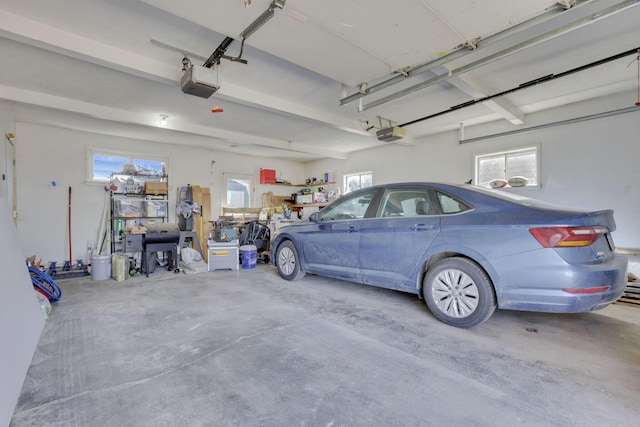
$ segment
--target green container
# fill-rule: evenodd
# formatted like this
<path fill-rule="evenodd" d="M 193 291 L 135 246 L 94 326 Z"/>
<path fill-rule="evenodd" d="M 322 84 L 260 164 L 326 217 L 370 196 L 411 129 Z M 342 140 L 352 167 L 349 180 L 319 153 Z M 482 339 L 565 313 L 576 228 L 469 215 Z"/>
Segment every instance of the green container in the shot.
<path fill-rule="evenodd" d="M 122 230 L 124 226 L 124 220 L 120 219 L 115 219 L 114 222 L 114 236 L 116 237 L 120 237 L 122 233 Z"/>

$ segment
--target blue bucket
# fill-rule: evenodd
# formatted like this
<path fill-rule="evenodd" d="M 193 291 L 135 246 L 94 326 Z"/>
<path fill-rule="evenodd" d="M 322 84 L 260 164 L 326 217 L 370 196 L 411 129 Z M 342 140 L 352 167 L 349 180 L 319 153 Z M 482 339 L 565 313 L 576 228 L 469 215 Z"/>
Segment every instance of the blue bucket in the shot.
<path fill-rule="evenodd" d="M 257 255 L 257 247 L 254 245 L 244 245 L 239 247 L 242 263 L 242 269 L 252 269 L 256 267 Z"/>

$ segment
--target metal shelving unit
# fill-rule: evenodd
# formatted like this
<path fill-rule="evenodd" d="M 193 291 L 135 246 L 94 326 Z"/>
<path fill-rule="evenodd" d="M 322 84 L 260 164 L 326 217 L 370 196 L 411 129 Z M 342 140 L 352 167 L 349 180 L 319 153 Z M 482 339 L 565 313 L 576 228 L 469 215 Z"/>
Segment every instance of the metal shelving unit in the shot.
<path fill-rule="evenodd" d="M 111 201 L 111 253 L 125 252 L 123 235 L 122 230 L 126 227 L 143 225 L 149 221 L 162 222 L 168 222 L 168 192 L 166 186 L 164 190 L 150 187 L 157 183 L 167 183 L 168 176 L 156 174 L 151 175 L 139 174 L 113 173 L 110 177 Z"/>

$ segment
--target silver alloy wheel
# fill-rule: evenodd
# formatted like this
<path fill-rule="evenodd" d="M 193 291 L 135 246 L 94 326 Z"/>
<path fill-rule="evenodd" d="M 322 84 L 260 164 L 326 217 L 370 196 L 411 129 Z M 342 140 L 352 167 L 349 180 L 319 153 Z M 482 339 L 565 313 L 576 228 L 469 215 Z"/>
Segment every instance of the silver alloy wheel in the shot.
<path fill-rule="evenodd" d="M 293 274 L 296 266 L 296 256 L 292 249 L 288 247 L 283 247 L 278 253 L 277 263 L 281 270 L 285 275 L 289 275 Z"/>
<path fill-rule="evenodd" d="M 471 277 L 462 271 L 457 269 L 447 269 L 442 271 L 434 279 L 432 289 L 432 296 L 435 303 L 439 310 L 449 316 L 455 318 L 464 318 L 470 316 L 477 308 L 479 301 L 479 292 L 476 284 Z"/>

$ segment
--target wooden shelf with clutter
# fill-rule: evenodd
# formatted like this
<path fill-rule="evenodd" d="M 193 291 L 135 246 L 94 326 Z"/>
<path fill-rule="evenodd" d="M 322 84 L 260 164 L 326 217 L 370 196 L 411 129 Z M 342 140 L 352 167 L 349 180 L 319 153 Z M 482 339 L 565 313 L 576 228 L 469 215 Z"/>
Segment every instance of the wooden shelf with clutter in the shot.
<path fill-rule="evenodd" d="M 234 220 L 245 222 L 259 219 L 260 211 L 261 213 L 262 208 L 236 208 L 222 207 L 222 215 L 219 219 Z"/>
<path fill-rule="evenodd" d="M 262 185 L 271 185 L 295 187 L 321 187 L 329 185 L 336 185 L 335 178 L 336 176 L 334 172 L 327 172 L 318 178 L 319 177 L 308 177 L 305 183 L 295 184 L 281 178 L 277 178 L 277 174 L 275 169 L 260 168 L 260 178 L 259 183 Z"/>
<path fill-rule="evenodd" d="M 314 203 L 294 204 L 290 206 L 293 208 L 300 208 L 315 207 L 322 208 L 328 205 L 331 202 L 328 202 L 324 203 Z"/>
<path fill-rule="evenodd" d="M 273 195 L 275 194 L 271 191 L 262 194 L 262 208 L 270 208 L 279 206 L 284 205 L 290 207 L 292 204 L 291 195 L 283 196 Z"/>
<path fill-rule="evenodd" d="M 297 219 L 305 219 L 312 213 L 322 209 L 335 199 L 337 183 L 335 181 L 334 174 L 328 173 L 319 178 L 308 178 L 305 183 L 291 183 L 285 180 L 280 179 L 276 179 L 276 175 L 275 170 L 261 169 L 260 173 L 260 185 L 287 187 L 294 189 L 293 193 L 285 196 L 279 195 L 275 195 L 273 190 L 262 194 L 262 206 L 265 208 L 274 208 L 283 206 L 294 212 Z"/>
<path fill-rule="evenodd" d="M 276 182 L 274 183 L 263 183 L 260 185 L 273 185 L 278 186 L 299 187 L 320 187 L 328 185 L 334 185 L 337 183 L 335 182 L 320 182 L 300 184 L 284 183 L 280 183 Z"/>
<path fill-rule="evenodd" d="M 308 203 L 296 203 L 292 196 L 277 196 L 272 193 L 274 192 L 267 192 L 262 194 L 262 207 L 270 208 L 284 205 L 290 208 L 323 207 L 329 204 L 331 200 L 316 202 L 312 201 Z M 309 195 L 313 198 L 313 193 Z"/>

